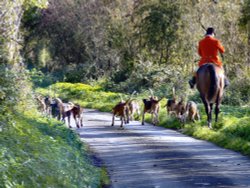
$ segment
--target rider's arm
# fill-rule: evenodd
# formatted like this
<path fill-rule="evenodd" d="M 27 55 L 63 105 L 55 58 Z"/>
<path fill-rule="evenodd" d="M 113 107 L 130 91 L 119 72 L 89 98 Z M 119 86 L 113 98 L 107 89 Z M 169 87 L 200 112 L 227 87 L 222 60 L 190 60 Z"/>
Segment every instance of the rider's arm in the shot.
<path fill-rule="evenodd" d="M 224 57 L 223 53 L 220 53 L 222 61 L 224 61 Z"/>
<path fill-rule="evenodd" d="M 219 42 L 221 41 L 218 41 L 217 46 L 220 53 L 222 54 L 226 51 L 225 50 L 221 43 Z"/>

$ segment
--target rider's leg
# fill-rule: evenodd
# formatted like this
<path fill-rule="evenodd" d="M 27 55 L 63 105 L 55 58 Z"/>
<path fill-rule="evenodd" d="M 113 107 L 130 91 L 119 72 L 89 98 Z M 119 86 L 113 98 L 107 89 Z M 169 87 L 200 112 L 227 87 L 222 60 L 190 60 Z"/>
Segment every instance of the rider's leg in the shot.
<path fill-rule="evenodd" d="M 230 84 L 229 80 L 226 75 L 224 68 L 222 66 L 224 73 L 224 88 L 228 87 Z"/>
<path fill-rule="evenodd" d="M 224 88 L 228 87 L 230 84 L 229 80 L 226 75 L 224 78 Z"/>
<path fill-rule="evenodd" d="M 190 89 L 191 87 L 193 89 L 196 83 L 196 76 L 193 76 L 191 80 L 189 80 Z"/>
<path fill-rule="evenodd" d="M 197 70 L 195 70 L 195 73 L 194 71 L 193 76 L 191 80 L 189 80 L 189 84 L 191 89 L 193 89 L 196 83 L 196 78 L 197 72 L 196 74 Z"/>

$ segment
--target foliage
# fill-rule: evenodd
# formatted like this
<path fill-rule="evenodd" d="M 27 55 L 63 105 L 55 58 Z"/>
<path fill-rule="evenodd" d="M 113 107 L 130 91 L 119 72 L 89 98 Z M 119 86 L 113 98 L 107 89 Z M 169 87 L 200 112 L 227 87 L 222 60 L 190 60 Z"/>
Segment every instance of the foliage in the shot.
<path fill-rule="evenodd" d="M 11 120 L 12 112 L 17 102 L 17 94 L 15 86 L 16 76 L 18 75 L 14 74 L 11 70 L 9 70 L 7 66 L 3 64 L 1 64 L 0 67 L 0 108 L 0 114 L 2 114 L 0 117 L 0 129 L 1 129 L 8 124 Z"/>
<path fill-rule="evenodd" d="M 48 0 L 24 0 L 23 5 L 25 10 L 26 9 L 30 9 L 28 8 L 33 7 L 46 8 L 48 4 Z"/>
<path fill-rule="evenodd" d="M 243 5 L 242 8 L 242 17 L 240 19 L 240 23 L 245 26 L 247 25 L 250 20 L 250 12 L 249 14 L 250 10 L 250 2 L 249 0 L 245 0 Z"/>
<path fill-rule="evenodd" d="M 158 96 L 172 97 L 171 87 L 175 87 L 178 96 L 200 100 L 197 94 L 188 90 L 187 80 L 195 69 L 198 57 L 197 52 L 197 43 L 203 36 L 205 27 L 212 26 L 216 28 L 216 37 L 221 40 L 226 49 L 224 64 L 227 75 L 231 81 L 231 86 L 226 90 L 224 104 L 237 105 L 249 105 L 249 75 L 250 43 L 249 20 L 249 0 L 241 1 L 228 1 L 222 0 L 215 3 L 211 0 L 193 1 L 171 0 L 167 1 L 159 0 L 141 0 L 137 1 L 123 0 L 104 1 L 96 0 L 91 1 L 83 0 L 50 0 L 48 5 L 47 0 L 1 0 L 0 5 L 1 12 L 0 23 L 0 60 L 1 66 L 0 93 L 1 123 L 0 128 L 4 130 L 14 130 L 18 127 L 17 135 L 23 127 L 13 125 L 15 121 L 24 126 L 31 123 L 29 118 L 21 118 L 23 113 L 33 108 L 34 104 L 31 83 L 27 80 L 31 79 L 36 86 L 46 86 L 57 81 L 82 82 L 102 81 L 102 87 L 93 87 L 82 84 L 58 83 L 46 88 L 38 89 L 38 92 L 45 93 L 78 103 L 86 107 L 98 108 L 104 111 L 111 111 L 112 107 L 120 100 L 120 94 L 106 91 L 126 92 L 131 93 L 135 90 L 142 92 L 137 98 L 148 96 L 148 89 L 152 88 Z M 247 136 L 249 124 L 249 108 L 224 107 L 221 121 L 215 126 L 216 131 L 202 127 L 204 120 L 196 125 L 190 123 L 184 127 L 185 132 L 194 136 L 212 141 L 222 146 L 231 148 L 249 155 L 249 140 Z M 161 111 L 161 125 L 177 129 L 182 126 L 176 119 L 165 116 L 165 111 Z M 7 186 L 22 186 L 17 177 L 23 177 L 24 173 L 15 175 L 12 181 L 2 178 Z M 1 158 L 5 160 L 9 159 L 14 165 L 11 171 L 17 166 L 23 172 L 31 173 L 30 168 L 22 169 L 19 164 L 15 166 L 12 158 Z M 13 156 L 6 149 L 2 155 Z M 30 69 L 29 73 L 25 70 L 24 64 Z M 14 148 L 18 141 L 13 138 Z M 71 180 L 67 179 L 65 183 L 68 185 Z M 50 183 L 49 177 L 43 177 Z M 246 29 L 240 29 L 243 25 Z M 55 157 L 60 157 L 58 153 Z"/>
<path fill-rule="evenodd" d="M 0 39 L 1 43 L 0 50 L 0 73 L 1 77 L 0 82 L 1 86 L 0 91 L 0 107 L 2 116 L 1 117 L 1 126 L 10 123 L 11 119 L 10 117 L 15 113 L 18 108 L 22 108 L 23 111 L 32 106 L 30 103 L 31 93 L 31 86 L 28 80 L 27 72 L 24 67 L 23 60 L 19 52 L 21 44 L 21 41 L 19 33 L 20 25 L 21 20 L 23 11 L 23 6 L 26 6 L 27 4 L 31 5 L 39 2 L 32 0 L 34 1 L 24 1 L 22 0 L 12 1 L 5 0 L 0 2 L 0 8 L 2 13 L 0 19 Z"/>
<path fill-rule="evenodd" d="M 249 105 L 250 97 L 250 78 L 246 75 L 242 74 L 244 75 L 240 78 L 239 76 L 239 78 L 232 81 L 231 84 L 228 89 L 226 89 L 224 96 L 223 103 L 229 105 L 240 106 L 245 105 Z"/>
<path fill-rule="evenodd" d="M 178 49 L 174 48 L 175 44 L 178 40 L 178 28 L 180 17 L 180 11 L 177 1 L 153 1 L 153 3 L 146 4 L 140 7 L 134 14 L 138 14 L 141 19 L 138 19 L 138 31 L 140 34 L 141 45 L 146 46 L 150 54 L 152 52 L 155 57 L 160 56 L 155 61 L 160 63 L 165 62 L 163 63 L 168 63 L 169 59 Z M 159 51 L 159 56 L 158 54 Z"/>
<path fill-rule="evenodd" d="M 221 40 L 226 49 L 224 64 L 227 75 L 233 84 L 242 81 L 242 73 L 245 77 L 249 77 L 246 70 L 248 55 L 248 34 L 245 30 L 241 30 L 239 26 L 240 19 L 247 20 L 248 0 L 243 3 L 237 1 L 233 2 L 223 1 L 216 3 L 210 0 L 200 1 L 187 1 L 184 5 L 183 1 L 164 1 L 160 0 L 146 1 L 148 0 L 134 2 L 117 0 L 113 1 L 87 1 L 67 0 L 59 1 L 51 0 L 47 9 L 33 8 L 26 10 L 22 22 L 25 35 L 25 45 L 23 50 L 28 66 L 40 70 L 45 74 L 52 75 L 56 80 L 75 83 L 80 82 L 88 83 L 93 80 L 103 79 L 107 80 L 106 89 L 118 92 L 130 92 L 134 90 L 141 91 L 151 88 L 162 91 L 165 86 L 168 94 L 173 86 L 178 87 L 182 90 L 186 90 L 188 86 L 187 81 L 195 69 L 199 57 L 197 53 L 197 44 L 204 34 L 204 27 L 213 26 L 216 30 L 216 37 Z M 241 97 L 240 87 L 230 87 L 225 100 L 232 104 L 239 104 L 246 101 L 241 99 L 237 102 L 235 96 Z"/>
<path fill-rule="evenodd" d="M 34 114 L 34 112 L 27 112 L 24 114 L 19 114 L 15 115 L 13 124 L 10 124 L 2 129 L 0 133 L 1 152 L 0 159 L 0 174 L 1 187 L 89 187 L 97 187 L 100 183 L 100 171 L 92 165 L 90 160 L 86 154 L 86 146 L 82 144 L 77 134 L 68 129 L 58 122 L 40 117 Z"/>
<path fill-rule="evenodd" d="M 38 70 L 34 68 L 35 69 L 32 69 L 28 71 L 28 76 L 29 74 L 30 79 L 35 87 L 46 87 L 54 83 L 58 80 L 58 75 L 49 74 L 49 73 L 45 75 L 43 72 Z"/>
<path fill-rule="evenodd" d="M 20 28 L 20 24 L 24 9 L 28 12 L 25 19 L 29 22 L 36 23 L 32 21 L 37 17 L 37 7 L 45 7 L 47 1 L 27 0 L 16 0 L 14 1 L 4 0 L 0 2 L 1 15 L 0 18 L 0 86 L 0 143 L 0 187 L 98 187 L 100 184 L 100 171 L 92 165 L 87 155 L 87 151 L 77 135 L 72 131 L 62 126 L 57 122 L 42 118 L 36 113 L 34 97 L 29 79 L 29 75 L 24 67 L 23 60 L 20 54 L 20 48 L 24 47 L 22 43 Z M 43 76 L 37 77 L 37 72 L 33 71 L 33 79 L 37 81 Z M 41 57 L 44 59 L 45 52 Z"/>
<path fill-rule="evenodd" d="M 26 33 L 25 37 L 26 49 L 24 50 L 26 59 L 33 61 L 35 68 L 44 67 L 43 71 L 52 73 L 59 71 L 65 76 L 71 76 L 70 72 L 75 69 L 81 69 L 82 75 L 82 79 L 87 78 L 96 77 L 96 74 L 103 73 L 104 61 L 106 59 L 103 54 L 105 53 L 105 48 L 100 49 L 100 45 L 102 45 L 101 39 L 104 34 L 102 31 L 103 24 L 98 25 L 95 23 L 96 19 L 96 15 L 100 19 L 102 18 L 98 15 L 101 13 L 105 14 L 105 10 L 103 9 L 102 2 L 96 2 L 92 3 L 88 1 L 72 1 L 68 0 L 62 1 L 57 1 L 51 0 L 47 9 L 40 10 L 36 10 L 38 18 L 31 19 L 23 19 L 24 27 Z M 43 49 L 49 50 L 49 53 L 52 59 L 48 58 L 46 61 L 42 62 L 38 56 Z M 36 23 L 36 27 L 30 27 Z M 41 41 L 45 44 L 41 47 Z M 103 20 L 107 18 L 102 15 Z M 32 11 L 29 15 L 33 15 Z M 81 81 L 77 77 L 77 81 Z M 31 52 L 36 51 L 36 54 Z"/>

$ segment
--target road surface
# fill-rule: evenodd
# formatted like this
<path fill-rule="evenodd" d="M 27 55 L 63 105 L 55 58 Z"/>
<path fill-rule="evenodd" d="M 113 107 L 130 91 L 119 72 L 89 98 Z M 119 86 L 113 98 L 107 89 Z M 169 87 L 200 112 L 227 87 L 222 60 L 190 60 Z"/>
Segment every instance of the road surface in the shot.
<path fill-rule="evenodd" d="M 111 187 L 116 188 L 178 188 L 201 187 L 238 187 L 250 187 L 250 162 L 249 158 L 235 152 L 218 147 L 211 143 L 192 138 L 175 131 L 147 124 L 143 126 L 138 121 L 132 121 L 129 125 L 125 125 L 123 130 L 119 128 L 120 124 L 119 118 L 115 122 L 115 126 L 111 127 L 111 113 L 103 113 L 95 110 L 85 109 L 84 114 L 84 127 L 76 130 L 79 134 L 82 140 L 88 144 L 91 150 L 97 158 L 101 160 L 102 164 L 106 166 L 111 182 Z"/>

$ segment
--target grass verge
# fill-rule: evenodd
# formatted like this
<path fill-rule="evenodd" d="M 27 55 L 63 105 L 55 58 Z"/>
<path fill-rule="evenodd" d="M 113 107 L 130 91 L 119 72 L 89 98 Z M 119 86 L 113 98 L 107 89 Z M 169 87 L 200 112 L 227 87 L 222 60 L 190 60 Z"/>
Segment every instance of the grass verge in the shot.
<path fill-rule="evenodd" d="M 15 114 L 13 123 L 3 127 L 0 133 L 0 180 L 1 184 L 0 187 L 49 187 L 60 188 L 65 187 L 69 188 L 84 187 L 99 187 L 101 172 L 99 168 L 95 167 L 90 159 L 87 155 L 86 147 L 80 140 L 76 133 L 65 127 L 58 121 L 42 118 L 32 112 L 28 112 L 20 114 Z"/>

